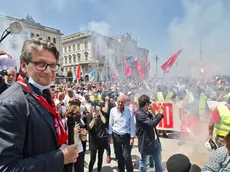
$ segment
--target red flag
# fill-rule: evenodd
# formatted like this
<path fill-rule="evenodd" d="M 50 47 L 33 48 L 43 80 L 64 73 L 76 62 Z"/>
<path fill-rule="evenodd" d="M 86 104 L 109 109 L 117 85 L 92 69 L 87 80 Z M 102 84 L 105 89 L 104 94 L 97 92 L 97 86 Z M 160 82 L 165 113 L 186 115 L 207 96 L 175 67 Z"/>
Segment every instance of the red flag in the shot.
<path fill-rule="evenodd" d="M 76 78 L 79 80 L 81 80 L 81 68 L 79 63 L 77 69 L 76 74 Z"/>
<path fill-rule="evenodd" d="M 148 72 L 149 74 L 150 72 L 150 62 L 148 56 L 146 56 L 146 64 Z"/>
<path fill-rule="evenodd" d="M 177 58 L 181 52 L 182 50 L 182 49 L 178 51 L 171 56 L 161 67 L 164 72 L 164 73 L 168 73 L 169 71 L 168 67 L 169 68 L 172 67 L 175 62 L 177 59 Z"/>
<path fill-rule="evenodd" d="M 118 76 L 118 74 L 117 73 L 113 73 L 112 76 L 112 81 L 115 81 Z"/>
<path fill-rule="evenodd" d="M 142 79 L 144 78 L 144 74 L 141 64 L 137 58 L 136 60 L 136 68 L 138 76 Z"/>
<path fill-rule="evenodd" d="M 132 76 L 132 71 L 129 65 L 126 60 L 126 58 L 124 58 L 124 64 L 125 68 L 124 75 L 128 76 Z"/>

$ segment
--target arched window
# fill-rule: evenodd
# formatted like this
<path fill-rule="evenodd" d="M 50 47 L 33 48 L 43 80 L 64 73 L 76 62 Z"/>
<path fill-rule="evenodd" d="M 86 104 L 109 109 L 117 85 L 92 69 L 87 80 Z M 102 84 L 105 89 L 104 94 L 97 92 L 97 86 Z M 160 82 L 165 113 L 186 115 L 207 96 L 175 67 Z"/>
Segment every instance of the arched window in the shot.
<path fill-rule="evenodd" d="M 51 39 L 49 35 L 48 37 L 48 41 L 51 41 Z"/>
<path fill-rule="evenodd" d="M 76 63 L 76 56 L 77 55 L 73 54 L 73 63 Z"/>
<path fill-rule="evenodd" d="M 40 37 L 39 33 L 38 35 L 37 33 L 36 37 Z"/>
<path fill-rule="evenodd" d="M 65 64 L 69 63 L 67 61 L 67 56 L 63 57 L 65 58 Z"/>
<path fill-rule="evenodd" d="M 83 53 L 85 54 L 85 61 L 89 60 L 88 59 L 88 52 Z"/>
<path fill-rule="evenodd" d="M 72 58 L 70 54 L 69 56 L 69 64 L 73 63 L 72 62 Z"/>
<path fill-rule="evenodd" d="M 31 33 L 30 36 L 32 39 L 34 37 L 34 33 Z"/>
<path fill-rule="evenodd" d="M 79 63 L 81 60 L 81 54 L 79 53 L 77 54 L 78 60 Z"/>
<path fill-rule="evenodd" d="M 53 38 L 53 43 L 56 44 L 56 38 Z"/>

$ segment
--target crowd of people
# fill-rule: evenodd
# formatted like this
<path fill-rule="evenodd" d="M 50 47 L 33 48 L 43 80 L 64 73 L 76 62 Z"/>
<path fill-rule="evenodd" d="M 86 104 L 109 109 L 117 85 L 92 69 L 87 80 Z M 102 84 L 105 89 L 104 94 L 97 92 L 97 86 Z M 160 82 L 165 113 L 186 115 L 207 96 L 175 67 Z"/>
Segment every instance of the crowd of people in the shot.
<path fill-rule="evenodd" d="M 162 149 L 159 136 L 167 137 L 167 132 L 157 130 L 157 126 L 164 117 L 164 106 L 159 106 L 157 112 L 152 108 L 152 102 L 165 100 L 182 101 L 185 115 L 181 119 L 186 126 L 192 121 L 194 133 L 198 122 L 204 120 L 208 121 L 210 114 L 210 109 L 208 105 L 208 100 L 229 100 L 228 87 L 224 88 L 228 83 L 228 77 L 220 78 L 212 77 L 199 79 L 179 78 L 168 80 L 162 78 L 145 81 L 129 81 L 84 82 L 54 84 L 56 73 L 59 68 L 58 62 L 59 58 L 59 53 L 54 45 L 48 41 L 42 40 L 29 39 L 24 42 L 20 59 L 20 71 L 17 77 L 15 68 L 8 68 L 4 80 L 0 85 L 2 89 L 0 97 L 0 171 L 60 172 L 64 171 L 69 172 L 74 168 L 75 172 L 83 172 L 87 141 L 89 145 L 90 159 L 88 167 L 89 172 L 93 171 L 94 165 L 97 159 L 97 171 L 101 171 L 103 164 L 103 155 L 106 150 L 106 164 L 111 162 L 111 146 L 113 145 L 115 157 L 117 161 L 119 172 L 132 172 L 134 167 L 132 161 L 132 148 L 136 136 L 140 156 L 139 171 L 144 172 L 150 167 L 159 172 L 163 172 L 161 153 Z M 167 172 L 216 171 L 230 171 L 229 145 L 230 117 L 229 108 L 222 112 L 222 107 L 217 107 L 211 115 L 208 140 L 212 140 L 213 129 L 216 128 L 216 140 L 218 148 L 208 160 L 202 169 L 190 162 L 189 158 L 181 154 L 172 155 L 167 162 Z M 179 145 L 184 144 L 186 140 L 183 133 Z"/>

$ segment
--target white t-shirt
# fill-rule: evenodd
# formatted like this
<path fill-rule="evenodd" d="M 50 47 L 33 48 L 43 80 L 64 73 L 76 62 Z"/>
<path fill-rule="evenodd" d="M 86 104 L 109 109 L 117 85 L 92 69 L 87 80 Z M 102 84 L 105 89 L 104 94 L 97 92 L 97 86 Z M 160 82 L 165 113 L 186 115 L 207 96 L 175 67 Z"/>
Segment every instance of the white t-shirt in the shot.
<path fill-rule="evenodd" d="M 83 152 L 83 146 L 81 140 L 79 136 L 79 133 L 75 134 L 74 135 L 74 143 L 77 144 L 78 152 L 79 153 Z"/>

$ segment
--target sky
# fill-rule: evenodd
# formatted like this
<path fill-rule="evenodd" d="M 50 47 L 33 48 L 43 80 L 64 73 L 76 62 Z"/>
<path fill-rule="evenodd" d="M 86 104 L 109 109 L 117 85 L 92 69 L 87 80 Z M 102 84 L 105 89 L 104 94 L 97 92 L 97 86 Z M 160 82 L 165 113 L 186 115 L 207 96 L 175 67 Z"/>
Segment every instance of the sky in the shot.
<path fill-rule="evenodd" d="M 205 68 L 205 72 L 210 74 L 215 73 L 219 73 L 228 74 L 228 65 L 230 62 L 230 1 L 228 0 L 1 0 L 0 13 L 6 15 L 19 18 L 24 18 L 29 14 L 38 22 L 44 25 L 59 29 L 66 35 L 89 29 L 94 30 L 106 35 L 117 35 L 128 32 L 138 41 L 139 46 L 148 49 L 150 52 L 149 57 L 151 61 L 152 75 L 156 71 L 154 58 L 156 54 L 160 57 L 158 71 L 161 71 L 160 66 L 176 51 L 183 49 L 181 54 L 178 59 L 177 71 L 175 65 L 171 70 L 170 74 L 175 75 L 199 75 L 199 68 Z M 202 62 L 200 62 L 200 50 L 202 46 Z"/>

